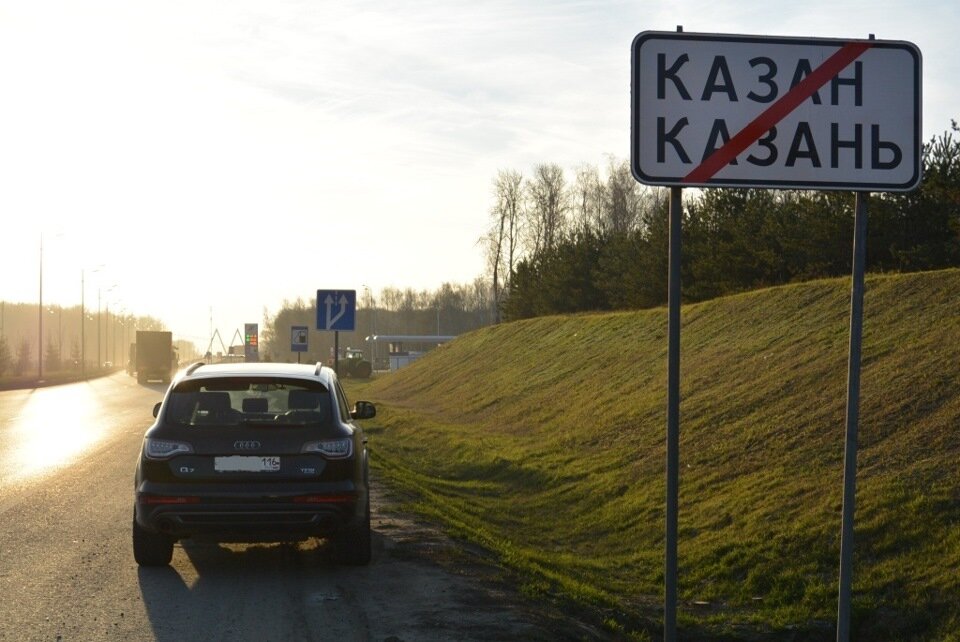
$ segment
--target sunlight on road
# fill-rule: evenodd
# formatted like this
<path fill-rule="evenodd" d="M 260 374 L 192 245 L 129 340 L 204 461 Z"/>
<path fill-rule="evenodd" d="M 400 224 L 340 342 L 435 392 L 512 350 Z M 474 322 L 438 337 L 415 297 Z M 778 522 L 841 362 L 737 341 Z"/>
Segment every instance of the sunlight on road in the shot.
<path fill-rule="evenodd" d="M 99 421 L 94 392 L 87 385 L 80 384 L 38 389 L 32 394 L 17 416 L 13 418 L 5 433 L 6 444 L 3 455 L 2 478 L 15 479 L 38 475 L 76 461 L 85 450 L 93 446 L 101 437 L 104 431 Z"/>

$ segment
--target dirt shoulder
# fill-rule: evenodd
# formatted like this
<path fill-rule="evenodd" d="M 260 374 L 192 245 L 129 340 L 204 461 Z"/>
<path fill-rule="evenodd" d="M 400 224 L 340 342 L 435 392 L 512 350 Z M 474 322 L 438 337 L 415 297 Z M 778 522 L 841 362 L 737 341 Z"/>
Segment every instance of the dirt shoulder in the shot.
<path fill-rule="evenodd" d="M 430 596 L 429 602 L 414 610 L 403 629 L 383 638 L 373 635 L 371 639 L 383 639 L 392 642 L 435 639 L 482 640 L 522 639 L 527 640 L 600 640 L 613 639 L 610 634 L 577 618 L 557 604 L 533 599 L 520 592 L 513 578 L 482 549 L 449 537 L 441 529 L 402 509 L 403 498 L 374 479 L 371 497 L 373 506 L 372 527 L 375 534 L 374 566 L 378 566 L 384 583 L 403 585 L 408 563 L 416 568 L 417 594 Z M 401 621 L 386 613 L 386 620 Z"/>

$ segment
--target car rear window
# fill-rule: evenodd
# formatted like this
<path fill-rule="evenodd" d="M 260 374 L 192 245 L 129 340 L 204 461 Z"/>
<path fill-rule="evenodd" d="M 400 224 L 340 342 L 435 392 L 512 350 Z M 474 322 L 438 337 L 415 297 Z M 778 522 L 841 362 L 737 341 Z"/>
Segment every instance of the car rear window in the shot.
<path fill-rule="evenodd" d="M 332 418 L 331 410 L 332 402 L 329 391 L 317 382 L 266 377 L 246 377 L 242 378 L 204 379 L 181 382 L 170 394 L 166 402 L 165 421 L 171 424 L 200 427 L 248 424 L 268 426 L 312 425 L 329 423 Z"/>

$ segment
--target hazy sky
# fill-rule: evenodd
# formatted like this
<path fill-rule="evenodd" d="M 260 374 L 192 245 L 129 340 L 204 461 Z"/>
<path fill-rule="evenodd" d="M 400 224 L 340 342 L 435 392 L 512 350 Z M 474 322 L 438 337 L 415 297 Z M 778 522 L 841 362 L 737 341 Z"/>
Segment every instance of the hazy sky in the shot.
<path fill-rule="evenodd" d="M 317 289 L 437 288 L 443 281 L 470 282 L 485 270 L 479 239 L 487 224 L 493 178 L 498 169 L 528 170 L 537 162 L 555 162 L 569 170 L 582 163 L 605 165 L 607 156 L 629 157 L 630 46 L 634 35 L 645 30 L 731 33 L 908 40 L 919 46 L 924 58 L 924 140 L 943 132 L 960 113 L 959 1 L 953 0 L 902 2 L 789 1 L 534 1 L 430 0 L 417 2 L 292 0 L 83 0 L 0 0 L 0 300 L 37 301 L 40 237 L 44 238 L 44 303 L 79 304 L 82 269 L 86 269 L 86 303 L 95 308 L 99 289 L 102 304 L 163 319 L 178 336 L 207 347 L 211 319 L 225 339 L 289 299 L 313 297 Z"/>

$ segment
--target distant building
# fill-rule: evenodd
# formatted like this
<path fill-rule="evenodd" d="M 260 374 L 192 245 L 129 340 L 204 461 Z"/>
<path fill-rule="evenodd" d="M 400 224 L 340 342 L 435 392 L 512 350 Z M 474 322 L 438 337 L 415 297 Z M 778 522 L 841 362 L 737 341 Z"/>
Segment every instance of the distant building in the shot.
<path fill-rule="evenodd" d="M 448 342 L 456 338 L 456 335 L 375 335 L 366 337 L 366 341 L 371 345 L 371 350 L 374 357 L 374 369 L 393 371 L 408 365 L 438 345 Z M 387 345 L 387 358 L 376 356 L 383 353 L 379 346 Z"/>

